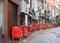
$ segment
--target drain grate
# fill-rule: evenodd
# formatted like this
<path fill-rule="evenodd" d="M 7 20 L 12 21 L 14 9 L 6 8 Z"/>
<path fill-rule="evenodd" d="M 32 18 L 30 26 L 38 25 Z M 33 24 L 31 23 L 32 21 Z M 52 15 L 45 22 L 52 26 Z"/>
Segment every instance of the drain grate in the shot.
<path fill-rule="evenodd" d="M 40 41 L 40 43 L 49 43 L 45 41 L 44 41 Z"/>
<path fill-rule="evenodd" d="M 37 42 L 32 42 L 35 43 L 49 43 L 45 41 L 35 41 Z"/>

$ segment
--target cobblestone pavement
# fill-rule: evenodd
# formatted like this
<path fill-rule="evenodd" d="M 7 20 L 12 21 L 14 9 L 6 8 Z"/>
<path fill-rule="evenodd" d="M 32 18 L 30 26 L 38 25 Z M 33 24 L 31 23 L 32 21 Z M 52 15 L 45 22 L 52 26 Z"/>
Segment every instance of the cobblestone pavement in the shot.
<path fill-rule="evenodd" d="M 26 39 L 20 41 L 20 40 L 8 41 L 8 43 L 60 43 L 60 27 L 55 27 L 57 28 L 51 28 L 43 29 L 36 31 L 32 32 Z"/>

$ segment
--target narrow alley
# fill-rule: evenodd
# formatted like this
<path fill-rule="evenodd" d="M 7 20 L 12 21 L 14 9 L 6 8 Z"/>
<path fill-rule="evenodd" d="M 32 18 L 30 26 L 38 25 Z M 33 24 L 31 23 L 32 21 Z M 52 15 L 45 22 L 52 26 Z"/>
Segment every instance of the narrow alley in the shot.
<path fill-rule="evenodd" d="M 6 39 L 5 43 L 60 43 L 60 27 L 55 27 L 57 28 L 53 28 L 43 29 L 36 31 L 32 32 L 26 39 L 19 41 L 21 40 L 14 40 L 10 41 L 12 40 L 7 41 Z"/>
<path fill-rule="evenodd" d="M 0 0 L 0 43 L 60 43 L 60 1 L 58 0 Z"/>

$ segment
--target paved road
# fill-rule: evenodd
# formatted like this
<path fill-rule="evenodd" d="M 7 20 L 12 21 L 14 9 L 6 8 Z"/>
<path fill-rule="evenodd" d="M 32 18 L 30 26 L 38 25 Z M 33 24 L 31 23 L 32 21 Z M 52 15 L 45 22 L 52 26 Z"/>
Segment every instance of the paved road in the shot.
<path fill-rule="evenodd" d="M 43 29 L 36 31 L 35 31 L 29 35 L 29 37 L 21 41 L 19 40 L 18 42 L 17 40 L 13 41 L 9 41 L 8 43 L 60 43 L 60 27 L 56 27 L 58 28 L 55 28 Z"/>

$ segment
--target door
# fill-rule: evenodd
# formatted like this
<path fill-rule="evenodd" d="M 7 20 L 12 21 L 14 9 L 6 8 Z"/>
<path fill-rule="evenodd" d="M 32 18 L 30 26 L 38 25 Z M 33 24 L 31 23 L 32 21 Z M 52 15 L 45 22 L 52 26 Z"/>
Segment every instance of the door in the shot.
<path fill-rule="evenodd" d="M 8 37 L 11 38 L 12 36 L 12 28 L 13 24 L 15 26 L 17 26 L 17 20 L 18 10 L 18 6 L 13 3 L 9 1 L 8 6 Z"/>

